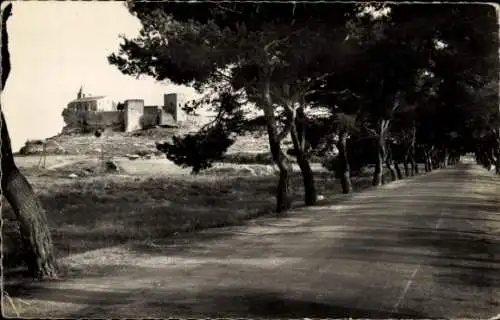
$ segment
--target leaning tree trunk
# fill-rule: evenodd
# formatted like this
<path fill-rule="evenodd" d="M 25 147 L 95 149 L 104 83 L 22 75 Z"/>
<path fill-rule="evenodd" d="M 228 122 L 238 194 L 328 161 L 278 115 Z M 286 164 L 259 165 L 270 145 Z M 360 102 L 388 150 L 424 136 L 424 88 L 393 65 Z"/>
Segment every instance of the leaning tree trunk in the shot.
<path fill-rule="evenodd" d="M 303 179 L 305 194 L 305 204 L 309 206 L 310 205 L 315 205 L 317 202 L 317 193 L 315 185 L 313 172 L 310 165 L 309 161 L 305 154 L 305 144 L 304 129 L 303 124 L 294 122 L 291 118 L 291 132 L 290 132 L 294 148 L 297 161 L 300 168 Z M 300 129 L 298 131 L 298 125 Z"/>
<path fill-rule="evenodd" d="M 1 170 L 0 175 L 1 179 L 1 193 L 11 205 L 18 221 L 20 225 L 22 241 L 25 247 L 25 261 L 27 264 L 30 272 L 35 278 L 42 279 L 49 279 L 57 277 L 57 269 L 50 232 L 45 213 L 32 188 L 29 183 L 16 166 L 14 161 L 9 134 L 3 113 L 1 111 Z M 6 30 L 7 20 L 11 14 L 12 5 L 8 4 L 2 11 L 1 50 L 1 88 L 3 92 L 10 70 L 10 57 L 8 49 L 8 35 Z"/>
<path fill-rule="evenodd" d="M 350 167 L 348 159 L 347 148 L 347 137 L 348 133 L 347 130 L 342 130 L 339 136 L 339 140 L 337 143 L 337 148 L 339 152 L 338 159 L 338 168 L 335 169 L 339 171 L 339 174 L 342 188 L 342 192 L 345 194 L 352 192 L 352 185 L 350 175 Z"/>
<path fill-rule="evenodd" d="M 16 166 L 12 154 L 10 140 L 4 117 L 2 112 L 1 118 L 2 122 L 1 136 L 2 138 L 2 161 L 1 166 L 2 170 L 1 175 L 2 193 L 10 204 L 20 225 L 21 235 L 23 244 L 26 251 L 24 257 L 31 275 L 35 278 L 42 279 L 52 279 L 57 277 L 57 269 L 50 232 L 45 213 L 30 184 Z"/>

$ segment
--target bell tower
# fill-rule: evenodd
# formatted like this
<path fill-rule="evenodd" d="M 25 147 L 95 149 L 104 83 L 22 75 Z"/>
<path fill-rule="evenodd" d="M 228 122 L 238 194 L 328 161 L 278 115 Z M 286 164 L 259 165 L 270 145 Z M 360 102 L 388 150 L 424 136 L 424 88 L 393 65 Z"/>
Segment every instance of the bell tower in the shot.
<path fill-rule="evenodd" d="M 81 86 L 77 94 L 77 99 L 79 99 L 83 98 L 83 86 Z"/>

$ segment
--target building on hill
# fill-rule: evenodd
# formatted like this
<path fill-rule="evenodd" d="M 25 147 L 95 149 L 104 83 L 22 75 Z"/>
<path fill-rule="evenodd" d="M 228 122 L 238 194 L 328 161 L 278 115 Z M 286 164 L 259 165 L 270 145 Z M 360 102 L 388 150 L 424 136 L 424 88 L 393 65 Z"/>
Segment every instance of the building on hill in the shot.
<path fill-rule="evenodd" d="M 95 96 L 85 95 L 83 92 L 83 88 L 81 87 L 77 95 L 77 98 L 68 103 L 67 107 L 69 110 L 80 111 L 116 111 L 116 104 L 110 99 L 105 96 Z"/>
<path fill-rule="evenodd" d="M 110 129 L 116 131 L 123 131 L 127 132 L 137 130 L 150 128 L 156 126 L 176 126 L 187 119 L 185 112 L 181 109 L 185 101 L 184 97 L 176 93 L 164 94 L 164 106 L 144 106 L 144 99 L 130 99 L 126 100 L 122 103 L 117 104 L 105 96 L 95 96 L 82 93 L 84 88 L 80 88 L 75 99 L 69 102 L 67 106 L 62 113 L 66 125 L 63 129 L 63 132 L 76 131 L 91 132 L 97 129 Z"/>

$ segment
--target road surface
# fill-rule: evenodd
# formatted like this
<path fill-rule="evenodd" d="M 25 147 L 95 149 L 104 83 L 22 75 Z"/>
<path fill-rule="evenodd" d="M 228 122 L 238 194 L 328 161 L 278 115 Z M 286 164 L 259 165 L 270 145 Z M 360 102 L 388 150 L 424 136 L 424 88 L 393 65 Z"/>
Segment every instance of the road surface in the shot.
<path fill-rule="evenodd" d="M 64 263 L 83 269 L 81 276 L 59 282 L 38 284 L 34 287 L 16 290 L 6 287 L 11 297 L 22 297 L 26 304 L 17 304 L 24 316 L 44 314 L 53 317 L 198 317 L 293 318 L 305 317 L 356 318 L 463 318 L 488 319 L 500 314 L 500 177 L 474 164 L 460 164 L 455 167 L 441 170 L 349 196 L 333 205 L 294 210 L 286 219 L 263 217 L 251 221 L 245 226 L 213 229 L 159 243 L 140 244 L 104 249 L 65 258 Z M 97 254 L 102 258 L 96 263 L 94 258 Z"/>

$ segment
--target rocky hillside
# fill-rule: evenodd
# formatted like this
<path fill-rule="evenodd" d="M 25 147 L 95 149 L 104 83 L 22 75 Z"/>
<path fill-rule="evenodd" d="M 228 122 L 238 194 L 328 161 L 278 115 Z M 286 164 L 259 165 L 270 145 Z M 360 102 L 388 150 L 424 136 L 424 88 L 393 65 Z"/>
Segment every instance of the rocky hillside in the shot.
<path fill-rule="evenodd" d="M 71 155 L 100 155 L 103 149 L 106 157 L 114 156 L 137 155 L 142 157 L 148 155 L 163 155 L 156 148 L 156 143 L 170 139 L 173 135 L 182 135 L 196 130 L 197 129 L 189 126 L 185 126 L 178 128 L 156 128 L 126 133 L 120 132 L 104 132 L 101 137 L 97 138 L 94 134 L 66 133 L 62 134 L 46 139 L 46 154 Z M 236 142 L 231 146 L 228 152 L 229 154 L 242 153 L 269 153 L 269 147 L 266 133 L 256 133 L 245 136 L 238 137 Z M 43 141 L 28 141 L 18 154 L 23 155 L 28 155 L 41 154 L 43 151 Z"/>

